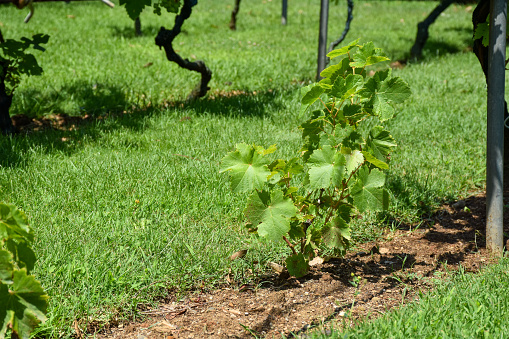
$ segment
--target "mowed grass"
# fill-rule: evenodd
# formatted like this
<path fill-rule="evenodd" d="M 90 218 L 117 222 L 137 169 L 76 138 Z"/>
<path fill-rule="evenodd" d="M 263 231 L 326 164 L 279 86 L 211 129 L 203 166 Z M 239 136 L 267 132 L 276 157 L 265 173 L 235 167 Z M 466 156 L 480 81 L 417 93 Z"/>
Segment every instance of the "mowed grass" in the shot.
<path fill-rule="evenodd" d="M 209 288 L 222 283 L 230 268 L 237 283 L 256 281 L 256 274 L 264 272 L 266 261 L 279 261 L 288 253 L 283 245 L 257 241 L 244 230 L 243 208 L 247 197 L 231 193 L 226 175 L 219 174 L 219 160 L 239 142 L 278 146 L 277 157 L 293 155 L 299 148 L 300 134 L 296 126 L 306 118 L 299 115 L 299 90 L 315 78 L 319 4 L 315 1 L 298 0 L 290 2 L 288 27 L 280 26 L 280 1 L 242 2 L 236 33 L 227 28 L 233 1 L 201 1 L 174 44 L 183 57 L 204 60 L 214 73 L 209 97 L 193 103 L 183 101 L 200 77 L 171 64 L 153 42 L 160 25 L 172 27 L 173 15 L 158 16 L 148 13 L 141 16 L 144 36 L 135 38 L 133 25 L 121 7 L 112 10 L 99 3 L 37 4 L 34 19 L 27 25 L 21 23 L 26 13 L 11 6 L 2 8 L 0 19 L 3 36 L 10 39 L 42 32 L 52 35 L 46 52 L 36 54 L 45 72 L 41 77 L 26 78 L 15 94 L 12 113 L 39 117 L 53 113 L 94 116 L 94 122 L 68 131 L 44 131 L 11 138 L 0 138 L 0 200 L 15 204 L 25 210 L 36 232 L 37 276 L 51 296 L 49 320 L 40 330 L 42 336 L 70 336 L 75 318 L 81 328 L 136 316 L 136 307 L 197 288 Z M 413 90 L 412 98 L 398 107 L 399 115 L 389 126 L 400 147 L 393 155 L 388 184 L 394 199 L 389 213 L 368 216 L 355 227 L 355 241 L 369 240 L 381 234 L 385 226 L 418 222 L 442 202 L 455 199 L 483 187 L 485 174 L 485 79 L 474 55 L 467 50 L 471 35 L 470 11 L 464 6 L 451 6 L 432 27 L 423 61 L 393 72 L 408 82 Z M 428 14 L 436 3 L 356 1 L 355 17 L 346 40 L 372 41 L 394 60 L 406 57 L 415 37 L 416 24 Z M 346 5 L 331 6 L 330 41 L 341 33 L 346 17 Z M 239 249 L 249 249 L 246 259 L 229 262 L 228 256 Z"/>
<path fill-rule="evenodd" d="M 428 294 L 422 295 L 414 302 L 393 312 L 388 313 L 373 321 L 362 321 L 349 329 L 348 321 L 343 324 L 346 329 L 342 331 L 336 330 L 326 334 L 317 331 L 313 333 L 312 338 L 339 338 L 343 339 L 352 338 L 360 339 L 379 338 L 404 339 L 435 338 L 506 338 L 509 328 L 506 320 L 509 315 L 509 298 L 505 295 L 509 285 L 508 273 L 509 263 L 505 257 L 500 263 L 487 268 L 477 275 L 466 273 L 461 270 L 451 278 L 444 280 L 437 279 L 435 289 Z"/>

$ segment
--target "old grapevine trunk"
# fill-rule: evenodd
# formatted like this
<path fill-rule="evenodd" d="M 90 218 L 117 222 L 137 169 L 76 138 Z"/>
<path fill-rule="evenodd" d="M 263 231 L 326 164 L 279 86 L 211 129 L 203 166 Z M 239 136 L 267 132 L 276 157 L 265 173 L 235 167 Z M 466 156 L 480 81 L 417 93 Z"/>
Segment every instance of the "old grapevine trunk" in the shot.
<path fill-rule="evenodd" d="M 418 28 L 415 42 L 411 49 L 410 54 L 410 59 L 417 59 L 421 58 L 423 49 L 426 43 L 429 36 L 429 29 L 430 25 L 434 23 L 441 13 L 445 11 L 455 0 L 442 0 L 438 5 L 428 16 L 424 21 L 418 23 Z"/>
<path fill-rule="evenodd" d="M 177 35 L 181 32 L 181 28 L 185 20 L 189 18 L 192 12 L 192 7 L 197 4 L 197 0 L 185 0 L 180 12 L 176 17 L 174 27 L 170 30 L 169 30 L 162 26 L 155 39 L 156 45 L 164 49 L 168 60 L 176 63 L 181 67 L 193 71 L 195 71 L 201 74 L 201 81 L 188 97 L 188 100 L 196 99 L 205 96 L 209 89 L 208 84 L 211 79 L 212 73 L 203 61 L 199 60 L 194 62 L 189 61 L 188 59 L 184 59 L 179 55 L 175 51 L 172 44 Z"/>
<path fill-rule="evenodd" d="M 12 94 L 8 94 L 6 89 L 5 82 L 7 70 L 7 61 L 3 62 L 5 63 L 0 63 L 0 69 L 3 71 L 0 71 L 0 133 L 5 135 L 14 133 L 14 127 L 13 127 L 9 112 L 12 102 Z M 2 34 L 0 30 L 0 44 L 5 42 Z"/>
<path fill-rule="evenodd" d="M 232 9 L 231 19 L 229 24 L 229 28 L 232 30 L 236 30 L 236 25 L 237 13 L 238 15 L 241 0 L 235 0 L 234 7 L 233 11 Z"/>

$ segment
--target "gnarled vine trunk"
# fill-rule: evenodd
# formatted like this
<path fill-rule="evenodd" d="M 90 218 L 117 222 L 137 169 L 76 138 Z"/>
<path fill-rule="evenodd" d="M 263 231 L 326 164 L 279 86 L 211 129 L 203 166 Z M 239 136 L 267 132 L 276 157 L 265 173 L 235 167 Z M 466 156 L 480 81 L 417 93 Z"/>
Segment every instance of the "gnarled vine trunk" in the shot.
<path fill-rule="evenodd" d="M 197 0 L 184 0 L 184 3 L 179 14 L 176 17 L 174 27 L 170 30 L 169 30 L 162 26 L 155 39 L 156 45 L 164 49 L 168 60 L 176 63 L 181 67 L 193 71 L 199 72 L 201 75 L 201 81 L 189 95 L 187 99 L 192 100 L 205 96 L 209 89 L 208 84 L 211 79 L 212 73 L 203 61 L 199 60 L 194 62 L 189 61 L 188 59 L 184 59 L 179 55 L 175 51 L 172 44 L 177 35 L 181 32 L 181 28 L 185 20 L 189 18 L 192 12 L 192 7 L 197 4 Z"/>
<path fill-rule="evenodd" d="M 353 19 L 353 11 L 354 5 L 353 0 L 347 0 L 347 19 L 345 25 L 345 27 L 341 35 L 338 39 L 334 41 L 330 44 L 328 52 L 330 52 L 336 48 L 345 38 L 347 34 L 349 31 L 351 23 Z M 327 57 L 326 61 L 327 65 L 330 61 L 331 60 Z"/>
<path fill-rule="evenodd" d="M 455 0 L 442 0 L 438 5 L 428 16 L 424 21 L 418 23 L 417 27 L 418 27 L 416 38 L 414 44 L 411 49 L 410 54 L 410 59 L 418 59 L 422 57 L 422 51 L 426 43 L 429 36 L 429 28 L 431 24 L 433 24 L 440 14 L 446 10 Z"/>
<path fill-rule="evenodd" d="M 229 24 L 229 28 L 232 30 L 236 30 L 236 23 L 237 13 L 238 15 L 241 0 L 235 0 L 234 7 L 233 11 L 232 9 L 231 19 Z"/>
<path fill-rule="evenodd" d="M 488 79 L 489 47 L 482 45 L 482 38 L 474 40 L 473 50 L 479 61 L 486 79 L 486 83 L 488 83 Z M 490 10 L 490 0 L 480 0 L 473 13 L 472 19 L 474 32 L 474 34 L 479 24 L 485 23 L 487 21 Z M 504 128 L 504 183 L 509 184 L 509 132 L 507 128 Z M 507 102 L 505 102 L 505 107 L 504 120 L 509 117 L 507 106 Z"/>
<path fill-rule="evenodd" d="M 140 17 L 137 17 L 134 22 L 135 34 L 137 36 L 141 36 L 143 35 L 141 26 L 141 22 Z"/>
<path fill-rule="evenodd" d="M 3 69 L 0 73 L 0 133 L 7 135 L 14 133 L 14 127 L 13 127 L 9 112 L 12 102 L 12 94 L 8 94 L 6 89 L 5 82 L 6 75 L 7 69 L 7 65 L 5 65 L 0 62 L 0 69 Z M 0 30 L 0 44 L 5 42 L 2 34 Z"/>

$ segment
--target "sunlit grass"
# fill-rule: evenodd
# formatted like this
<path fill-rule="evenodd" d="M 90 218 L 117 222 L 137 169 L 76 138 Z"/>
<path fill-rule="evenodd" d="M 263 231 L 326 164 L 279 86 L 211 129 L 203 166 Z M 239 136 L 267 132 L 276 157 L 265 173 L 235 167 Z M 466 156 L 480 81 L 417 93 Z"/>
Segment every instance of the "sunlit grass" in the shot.
<path fill-rule="evenodd" d="M 278 146 L 276 156 L 285 157 L 296 152 L 300 144 L 299 123 L 305 118 L 299 114 L 299 93 L 301 84 L 311 82 L 315 76 L 319 1 L 303 0 L 290 2 L 288 27 L 281 26 L 279 1 L 242 2 L 236 33 L 227 29 L 232 1 L 201 1 L 174 45 L 184 57 L 203 59 L 213 72 L 210 97 L 189 104 L 183 101 L 198 81 L 198 76 L 169 63 L 153 41 L 160 25 L 172 26 L 173 16 L 158 17 L 148 12 L 141 17 L 145 36 L 136 39 L 133 26 L 122 8 L 112 10 L 99 3 L 38 4 L 34 18 L 28 25 L 21 23 L 26 13 L 11 6 L 1 8 L 0 26 L 6 39 L 43 32 L 51 36 L 46 52 L 36 54 L 45 72 L 43 76 L 25 79 L 15 95 L 12 113 L 39 117 L 52 113 L 95 116 L 92 122 L 72 130 L 35 132 L 26 136 L 0 139 L 0 200 L 12 203 L 26 211 L 37 234 L 36 251 L 40 257 L 35 272 L 51 296 L 50 319 L 42 331 L 53 336 L 68 336 L 73 332 L 70 325 L 75 318 L 84 329 L 90 320 L 106 321 L 133 315 L 138 303 L 150 303 L 171 291 L 172 296 L 198 286 L 210 287 L 222 283 L 230 267 L 237 281 L 252 281 L 253 277 L 244 275 L 248 268 L 261 273 L 267 260 L 278 261 L 287 254 L 282 244 L 261 243 L 244 232 L 243 206 L 247 197 L 231 193 L 225 176 L 218 173 L 220 159 L 239 142 Z M 354 230 L 355 241 L 369 240 L 380 235 L 386 223 L 416 222 L 444 201 L 455 199 L 484 186 L 485 94 L 484 77 L 474 55 L 466 50 L 470 41 L 471 14 L 465 6 L 453 6 L 433 25 L 423 61 L 393 72 L 410 83 L 414 96 L 398 109 L 398 117 L 388 126 L 400 146 L 393 155 L 388 185 L 394 197 L 389 213 L 364 219 Z M 395 60 L 405 58 L 413 42 L 417 22 L 427 15 L 435 3 L 358 1 L 347 40 L 373 41 Z M 330 32 L 331 40 L 342 32 L 347 8 L 341 3 L 331 7 Z M 226 258 L 236 250 L 250 248 L 244 260 L 231 262 Z"/>

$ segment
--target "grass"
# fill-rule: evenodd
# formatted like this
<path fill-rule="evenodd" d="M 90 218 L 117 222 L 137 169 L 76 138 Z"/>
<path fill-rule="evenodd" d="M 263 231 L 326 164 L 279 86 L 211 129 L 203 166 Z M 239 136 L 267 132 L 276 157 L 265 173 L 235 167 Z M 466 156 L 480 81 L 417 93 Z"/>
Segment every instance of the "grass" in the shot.
<path fill-rule="evenodd" d="M 137 316 L 136 307 L 170 295 L 177 296 L 193 288 L 208 288 L 224 282 L 224 276 L 231 268 L 237 282 L 249 282 L 255 278 L 246 274 L 248 267 L 256 274 L 264 271 L 266 261 L 280 261 L 287 253 L 283 245 L 258 242 L 244 231 L 243 209 L 245 197 L 231 193 L 225 176 L 218 173 L 220 159 L 239 142 L 279 146 L 276 156 L 285 157 L 300 145 L 299 88 L 315 76 L 319 3 L 302 0 L 291 2 L 288 27 L 281 26 L 279 1 L 243 2 L 236 32 L 227 30 L 231 1 L 201 1 L 175 44 L 184 57 L 203 59 L 212 70 L 211 96 L 190 104 L 182 101 L 198 81 L 198 76 L 169 63 L 152 42 L 160 25 L 172 26 L 172 16 L 158 17 L 147 12 L 141 18 L 145 37 L 135 38 L 133 25 L 121 7 L 112 10 L 99 3 L 38 4 L 30 25 L 21 23 L 26 13 L 10 6 L 0 12 L 0 26 L 6 39 L 43 32 L 52 35 L 46 52 L 36 54 L 45 72 L 41 77 L 26 78 L 16 92 L 11 113 L 38 117 L 53 113 L 95 116 L 94 122 L 68 131 L 45 131 L 12 138 L 0 138 L 0 200 L 10 202 L 25 210 L 37 235 L 35 250 L 39 257 L 35 271 L 51 298 L 49 320 L 40 330 L 40 334 L 55 337 L 71 336 L 71 324 L 76 318 L 81 328 Z M 444 201 L 456 199 L 484 186 L 486 112 L 484 77 L 474 55 L 466 50 L 471 38 L 470 12 L 463 6 L 453 6 L 432 26 L 429 42 L 424 51 L 424 61 L 393 72 L 410 83 L 414 96 L 399 108 L 400 114 L 389 127 L 400 146 L 393 155 L 388 185 L 394 198 L 391 209 L 384 215 L 366 217 L 355 229 L 355 241 L 369 240 L 380 235 L 385 224 L 416 223 Z M 358 1 L 347 40 L 373 41 L 395 60 L 406 57 L 415 37 L 416 25 L 433 7 L 435 3 Z M 347 12 L 345 6 L 331 6 L 330 31 L 333 38 L 341 33 Z M 230 253 L 249 247 L 245 260 L 228 262 Z"/>
<path fill-rule="evenodd" d="M 393 339 L 404 338 L 505 338 L 509 330 L 506 320 L 509 315 L 509 300 L 506 296 L 506 292 L 509 287 L 508 271 L 509 267 L 509 261 L 505 259 L 498 264 L 484 269 L 480 274 L 474 275 L 460 271 L 452 278 L 444 280 L 436 279 L 436 288 L 430 293 L 422 296 L 416 301 L 393 312 L 388 313 L 373 321 L 364 321 L 352 328 L 342 331 L 335 331 L 327 335 L 314 333 L 313 338 L 389 338 Z"/>

